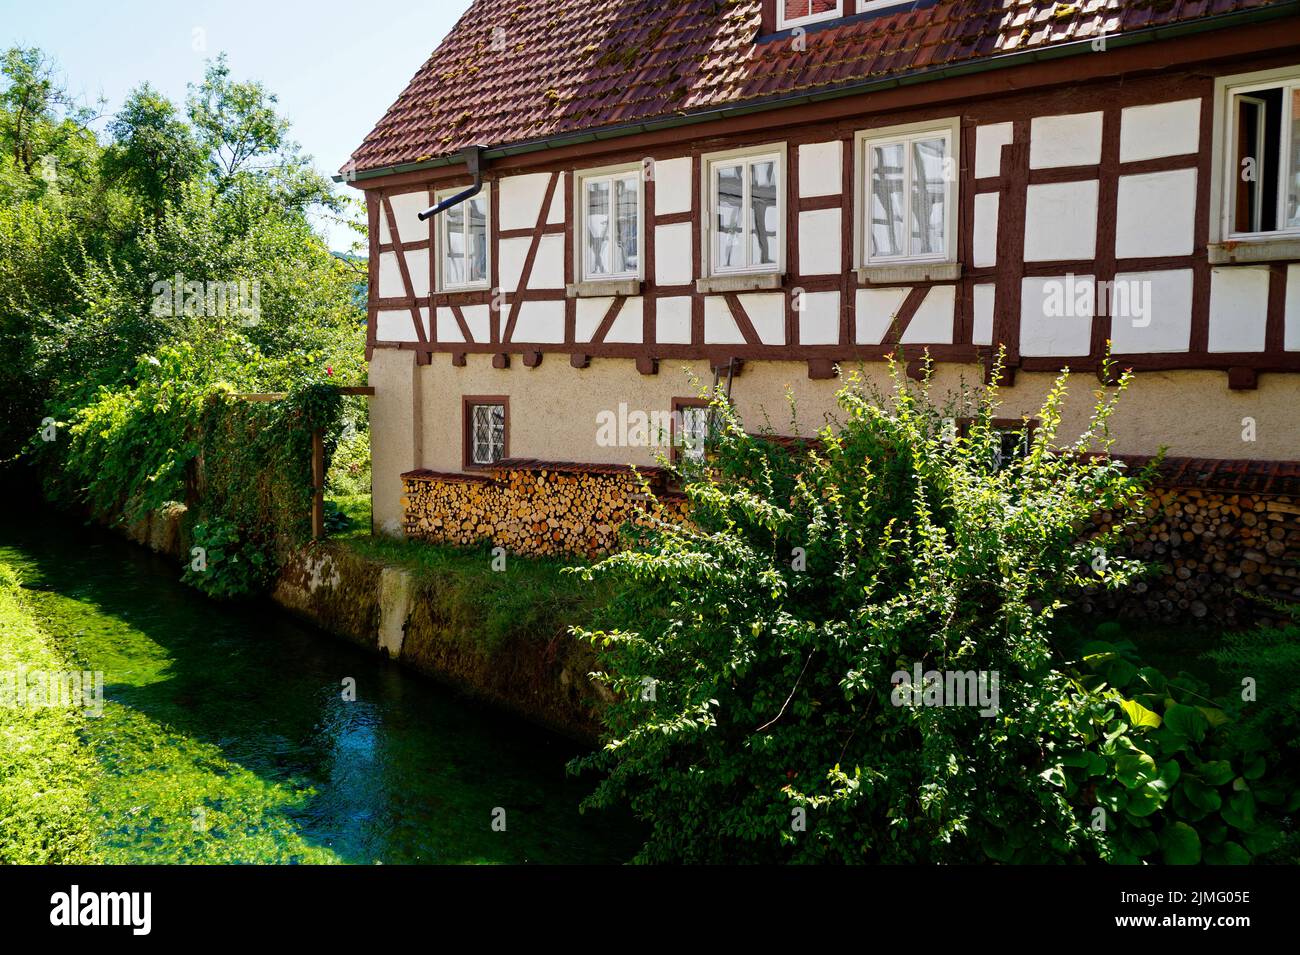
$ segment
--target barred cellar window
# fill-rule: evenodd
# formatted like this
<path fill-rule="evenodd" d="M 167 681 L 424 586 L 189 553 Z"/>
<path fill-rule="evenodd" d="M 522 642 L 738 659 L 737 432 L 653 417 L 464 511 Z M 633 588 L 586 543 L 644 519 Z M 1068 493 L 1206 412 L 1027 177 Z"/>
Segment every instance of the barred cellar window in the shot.
<path fill-rule="evenodd" d="M 466 468 L 484 467 L 496 464 L 508 456 L 508 399 L 503 397 L 467 396 L 464 400 L 464 464 Z"/>

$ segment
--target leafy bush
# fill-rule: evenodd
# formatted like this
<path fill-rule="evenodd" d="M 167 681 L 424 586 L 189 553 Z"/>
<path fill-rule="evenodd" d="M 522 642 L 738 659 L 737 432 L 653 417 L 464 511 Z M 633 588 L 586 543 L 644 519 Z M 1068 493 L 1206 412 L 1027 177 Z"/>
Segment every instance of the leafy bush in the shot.
<path fill-rule="evenodd" d="M 1107 424 L 1128 377 L 1110 395 L 1099 389 L 1088 428 L 1072 443 L 1059 440 L 1067 376 L 1057 379 L 1018 458 L 1004 459 L 1005 439 L 995 426 L 997 387 L 958 395 L 941 410 L 931 401 L 928 384 L 910 386 L 895 367 L 892 395 L 871 395 L 852 377 L 838 394 L 842 418 L 805 447 L 746 433 L 729 404 L 715 396 L 716 430 L 708 469 L 682 475 L 692 524 L 651 528 L 620 553 L 577 573 L 616 581 L 615 628 L 578 634 L 595 642 L 617 701 L 608 712 L 609 743 L 573 768 L 595 768 L 605 774 L 587 806 L 626 802 L 651 828 L 641 861 L 1040 861 L 1117 859 L 1151 847 L 1111 843 L 1109 834 L 1140 815 L 1136 801 L 1106 830 L 1092 827 L 1097 790 L 1110 799 L 1114 782 L 1150 784 L 1141 752 L 1154 741 L 1131 723 L 1115 690 L 1096 686 L 1053 651 L 1049 627 L 1066 594 L 1083 584 L 1122 587 L 1142 569 L 1118 553 L 1125 521 L 1091 540 L 1080 536 L 1097 510 L 1136 516 L 1145 480 L 1099 452 L 1110 446 Z M 1000 699 L 993 716 L 968 706 L 919 706 L 894 688 L 917 664 L 925 671 L 997 674 Z M 1180 749 L 1165 726 L 1158 755 L 1193 769 L 1216 750 Z M 1181 830 L 1166 837 L 1171 855 L 1181 857 Z"/>
<path fill-rule="evenodd" d="M 213 595 L 232 596 L 257 592 L 268 582 L 289 550 L 311 537 L 311 430 L 318 427 L 324 432 L 327 463 L 337 438 L 343 402 L 334 385 L 307 380 L 281 401 L 245 401 L 225 382 L 208 383 L 206 358 L 229 359 L 229 348 L 204 349 L 185 345 L 164 347 L 138 364 L 132 384 L 100 388 L 84 404 L 65 409 L 68 441 L 45 448 L 47 492 L 66 501 L 87 504 L 101 516 L 133 521 L 171 501 L 185 502 L 194 545 L 209 551 L 205 570 L 186 569 L 184 579 Z"/>
<path fill-rule="evenodd" d="M 192 531 L 192 558 L 183 575 L 183 580 L 212 597 L 236 597 L 259 592 L 269 583 L 275 568 L 267 543 L 248 536 L 249 532 L 222 518 L 214 518 L 195 525 Z"/>
<path fill-rule="evenodd" d="M 1241 864 L 1277 845 L 1282 831 L 1265 816 L 1280 816 L 1300 807 L 1300 792 L 1286 792 L 1268 738 L 1253 727 L 1237 724 L 1201 682 L 1185 674 L 1170 678 L 1138 661 L 1132 644 L 1094 641 L 1082 648 L 1088 675 L 1080 679 L 1070 701 L 1080 714 L 1072 747 L 1061 752 L 1057 766 L 1044 777 L 1063 788 L 1070 802 L 1095 805 L 1092 824 L 1105 832 L 1101 857 L 1111 862 L 1132 863 L 1155 857 L 1172 864 Z"/>
<path fill-rule="evenodd" d="M 1229 634 L 1224 637 L 1220 646 L 1206 654 L 1233 687 L 1225 707 L 1253 737 L 1268 740 L 1270 762 L 1278 765 L 1277 776 L 1294 784 L 1300 777 L 1300 627 L 1294 623 Z M 1300 832 L 1294 820 L 1284 817 L 1283 841 L 1266 857 L 1270 861 L 1300 864 Z M 1295 798 L 1289 798 L 1286 805 L 1288 813 L 1296 809 Z M 1299 608 L 1292 607 L 1288 609 L 1294 621 Z"/>

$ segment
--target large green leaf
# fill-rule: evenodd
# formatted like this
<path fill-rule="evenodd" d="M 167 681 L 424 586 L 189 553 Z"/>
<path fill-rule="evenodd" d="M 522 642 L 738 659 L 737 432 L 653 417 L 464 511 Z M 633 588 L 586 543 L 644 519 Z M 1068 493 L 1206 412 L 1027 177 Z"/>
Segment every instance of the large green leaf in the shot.
<path fill-rule="evenodd" d="M 1196 742 L 1203 740 L 1209 727 L 1209 723 L 1206 717 L 1195 707 L 1176 703 L 1167 709 L 1164 716 L 1165 725 L 1170 730 Z"/>
<path fill-rule="evenodd" d="M 1147 727 L 1156 728 L 1160 726 L 1162 721 L 1159 715 L 1135 701 L 1126 699 L 1121 701 L 1121 706 L 1133 728 Z"/>
<path fill-rule="evenodd" d="M 1201 860 L 1201 840 L 1195 829 L 1183 822 L 1176 822 L 1163 829 L 1160 839 L 1163 861 L 1170 865 L 1193 865 Z"/>

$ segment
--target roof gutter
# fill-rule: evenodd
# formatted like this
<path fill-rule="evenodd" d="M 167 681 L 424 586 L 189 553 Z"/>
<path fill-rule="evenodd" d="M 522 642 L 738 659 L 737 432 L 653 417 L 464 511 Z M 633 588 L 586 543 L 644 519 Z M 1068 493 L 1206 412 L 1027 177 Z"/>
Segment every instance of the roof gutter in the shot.
<path fill-rule="evenodd" d="M 1014 52 L 958 64 L 920 70 L 890 78 L 864 80 L 807 94 L 786 95 L 590 131 L 565 133 L 550 137 L 487 149 L 481 148 L 480 159 L 495 159 L 672 129 L 793 106 L 809 104 L 1058 59 L 1093 52 L 1097 37 L 1043 48 Z M 1185 23 L 1149 28 L 1104 37 L 1104 49 L 1120 48 L 1199 34 L 1211 31 L 1266 22 L 1300 13 L 1300 0 L 1289 0 L 1272 6 L 1196 19 Z M 334 182 L 352 182 L 456 165 L 464 161 L 463 152 L 453 155 L 334 175 Z"/>

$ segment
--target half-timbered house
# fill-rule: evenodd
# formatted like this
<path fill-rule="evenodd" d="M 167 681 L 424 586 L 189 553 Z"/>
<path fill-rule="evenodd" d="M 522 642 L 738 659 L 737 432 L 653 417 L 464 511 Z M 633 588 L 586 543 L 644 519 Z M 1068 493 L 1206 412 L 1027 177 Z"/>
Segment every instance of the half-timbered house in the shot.
<path fill-rule="evenodd" d="M 520 543 L 534 533 L 563 546 L 603 543 L 601 534 L 567 530 L 556 513 L 516 505 L 507 488 L 557 481 L 561 492 L 615 481 L 625 464 L 652 465 L 660 450 L 640 426 L 660 413 L 689 435 L 698 430 L 698 383 L 729 375 L 733 400 L 746 421 L 788 428 L 787 391 L 808 431 L 834 406 L 837 364 L 881 380 L 889 353 L 933 357 L 938 390 L 983 378 L 998 347 L 1006 348 L 1005 414 L 1033 413 L 1062 367 L 1085 374 L 1069 413 L 1081 422 L 1106 348 L 1137 376 L 1115 424 L 1118 452 L 1148 456 L 1161 447 L 1192 470 L 1275 492 L 1293 488 L 1300 451 L 1300 25 L 1294 0 L 678 0 L 556 0 L 544 4 L 476 0 L 359 147 L 341 175 L 366 196 L 370 227 L 369 342 L 376 525 L 461 540 L 485 535 Z M 624 513 L 608 503 L 590 509 L 589 521 L 604 527 Z"/>

